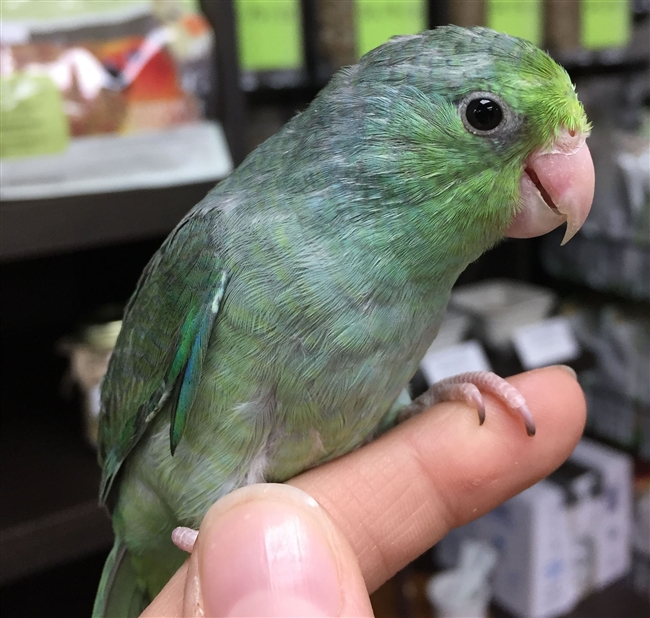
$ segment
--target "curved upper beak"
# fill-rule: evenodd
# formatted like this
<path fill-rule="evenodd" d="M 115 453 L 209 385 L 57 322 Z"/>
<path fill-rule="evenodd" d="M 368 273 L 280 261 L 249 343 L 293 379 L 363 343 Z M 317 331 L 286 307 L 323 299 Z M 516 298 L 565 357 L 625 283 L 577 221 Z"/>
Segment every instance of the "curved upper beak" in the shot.
<path fill-rule="evenodd" d="M 594 194 L 595 177 L 593 163 L 590 153 L 585 141 L 586 136 L 563 131 L 550 150 L 533 152 L 528 158 L 520 183 L 522 208 L 517 214 L 506 232 L 506 236 L 517 238 L 528 238 L 548 233 L 566 221 L 567 226 L 562 245 L 569 241 L 582 226 L 590 210 Z"/>

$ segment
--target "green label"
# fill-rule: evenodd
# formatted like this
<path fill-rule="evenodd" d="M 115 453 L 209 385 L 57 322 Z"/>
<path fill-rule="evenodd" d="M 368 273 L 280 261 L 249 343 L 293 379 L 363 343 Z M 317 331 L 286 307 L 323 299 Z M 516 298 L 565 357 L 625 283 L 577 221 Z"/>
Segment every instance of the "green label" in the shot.
<path fill-rule="evenodd" d="M 0 77 L 0 158 L 31 156 L 65 151 L 69 141 L 69 125 L 63 110 L 62 98 L 54 82 L 48 76 L 17 73 L 8 77 Z"/>
<path fill-rule="evenodd" d="M 69 18 L 103 13 L 111 14 L 129 11 L 133 9 L 148 9 L 151 4 L 150 0 L 96 0 L 1 0 L 2 20 L 43 20 Z"/>
<path fill-rule="evenodd" d="M 200 5 L 200 0 L 178 0 L 180 5 L 185 12 L 194 13 L 202 13 L 202 9 Z"/>
<path fill-rule="evenodd" d="M 301 13 L 299 0 L 236 0 L 235 5 L 240 62 L 242 69 L 250 71 L 292 69 L 300 68 L 303 64 L 302 47 Z"/>
<path fill-rule="evenodd" d="M 419 33 L 427 28 L 427 9 L 425 0 L 355 0 L 355 20 L 356 50 L 359 57 L 385 42 L 394 35 Z"/>
<path fill-rule="evenodd" d="M 541 0 L 486 0 L 486 23 L 487 27 L 527 40 L 537 45 L 542 44 L 543 22 L 542 4 Z"/>
<path fill-rule="evenodd" d="M 629 42 L 631 33 L 631 9 L 629 0 L 581 0 L 581 45 L 587 49 L 601 49 L 611 47 L 623 47 Z"/>

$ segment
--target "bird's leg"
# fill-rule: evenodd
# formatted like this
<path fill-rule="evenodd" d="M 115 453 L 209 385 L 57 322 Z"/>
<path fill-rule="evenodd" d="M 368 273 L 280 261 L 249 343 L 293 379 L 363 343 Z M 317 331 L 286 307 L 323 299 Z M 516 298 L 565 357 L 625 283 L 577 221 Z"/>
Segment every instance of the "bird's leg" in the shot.
<path fill-rule="evenodd" d="M 500 400 L 511 410 L 522 418 L 528 435 L 533 436 L 535 432 L 535 423 L 532 415 L 519 391 L 503 379 L 492 372 L 484 371 L 478 371 L 456 375 L 437 382 L 410 404 L 401 409 L 398 415 L 398 423 L 403 421 L 438 403 L 445 401 L 455 401 L 464 402 L 477 407 L 480 424 L 485 421 L 485 408 L 481 391 L 487 392 L 495 396 Z"/>
<path fill-rule="evenodd" d="M 171 537 L 174 544 L 180 549 L 188 553 L 192 552 L 196 539 L 198 535 L 198 531 L 187 527 L 177 527 L 172 532 Z"/>

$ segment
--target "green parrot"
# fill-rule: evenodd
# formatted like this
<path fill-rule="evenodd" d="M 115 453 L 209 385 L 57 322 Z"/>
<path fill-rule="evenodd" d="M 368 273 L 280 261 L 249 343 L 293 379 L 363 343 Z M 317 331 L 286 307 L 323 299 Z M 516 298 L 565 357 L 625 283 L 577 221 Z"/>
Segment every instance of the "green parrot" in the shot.
<path fill-rule="evenodd" d="M 227 493 L 253 482 L 279 482 L 360 446 L 405 417 L 440 399 L 474 402 L 483 418 L 481 391 L 493 391 L 522 418 L 530 435 L 535 424 L 520 394 L 492 373 L 467 374 L 438 383 L 412 404 L 405 389 L 439 328 L 454 283 L 467 265 L 505 237 L 533 237 L 567 223 L 566 242 L 583 224 L 593 199 L 594 171 L 586 140 L 590 127 L 566 71 L 531 43 L 486 29 L 450 27 L 394 38 L 336 74 L 308 108 L 257 149 L 183 218 L 148 264 L 127 307 L 122 328 L 102 388 L 98 455 L 103 469 L 100 499 L 111 511 L 116 541 L 103 570 L 93 616 L 136 616 L 185 560 L 183 534 L 171 534 L 178 527 L 198 528 L 209 506 Z"/>

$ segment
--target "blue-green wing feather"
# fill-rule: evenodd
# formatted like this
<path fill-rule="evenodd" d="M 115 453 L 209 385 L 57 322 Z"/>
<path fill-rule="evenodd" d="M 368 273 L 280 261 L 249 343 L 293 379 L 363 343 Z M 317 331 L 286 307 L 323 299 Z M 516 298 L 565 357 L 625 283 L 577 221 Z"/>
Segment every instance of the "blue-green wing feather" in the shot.
<path fill-rule="evenodd" d="M 227 281 L 226 271 L 222 271 L 218 287 L 212 291 L 210 302 L 201 306 L 195 317 L 186 328 L 183 337 L 184 341 L 191 342 L 191 349 L 188 355 L 184 345 L 179 349 L 172 365 L 173 367 L 186 360 L 181 379 L 178 383 L 178 397 L 172 410 L 172 418 L 170 426 L 170 448 L 173 455 L 182 436 L 186 421 L 188 412 L 194 401 L 198 388 L 199 381 L 202 373 L 203 361 L 205 357 L 214 321 L 217 316 Z"/>
<path fill-rule="evenodd" d="M 212 220 L 216 215 L 198 209 L 193 211 L 166 241 L 147 267 L 127 308 L 121 333 L 102 388 L 102 421 L 100 425 L 99 450 L 103 471 L 99 500 L 105 504 L 123 461 L 138 442 L 155 416 L 171 398 L 170 449 L 173 454 L 182 436 L 188 412 L 194 402 L 205 356 L 227 282 L 227 276 L 218 252 L 219 238 L 210 238 L 211 230 L 218 236 L 218 227 Z"/>

